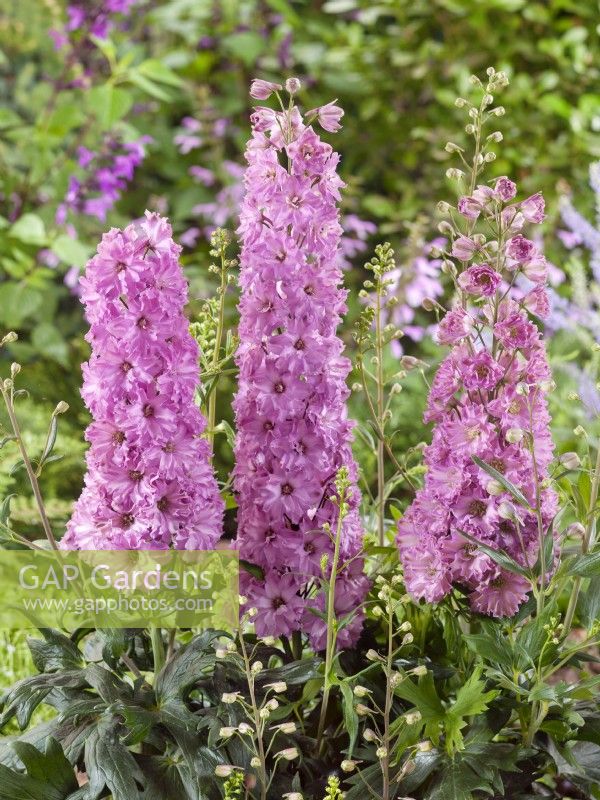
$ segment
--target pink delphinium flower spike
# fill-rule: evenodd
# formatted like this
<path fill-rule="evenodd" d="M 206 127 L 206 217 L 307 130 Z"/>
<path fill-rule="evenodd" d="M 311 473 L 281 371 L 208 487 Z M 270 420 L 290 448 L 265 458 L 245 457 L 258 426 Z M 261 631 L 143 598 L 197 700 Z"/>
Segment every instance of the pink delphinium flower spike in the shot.
<path fill-rule="evenodd" d="M 62 543 L 64 547 L 79 549 L 206 549 L 212 547 L 222 534 L 223 503 L 210 465 L 208 441 L 200 437 L 207 423 L 193 400 L 198 381 L 198 346 L 190 334 L 183 311 L 187 298 L 187 285 L 178 259 L 181 248 L 173 242 L 168 221 L 148 211 L 143 221 L 121 230 L 114 228 L 104 235 L 96 255 L 88 262 L 81 295 L 90 329 L 86 337 L 92 346 L 91 358 L 83 365 L 84 381 L 82 396 L 94 419 L 85 434 L 91 446 L 87 454 L 86 486 L 77 502 Z"/>
<path fill-rule="evenodd" d="M 234 402 L 237 426 L 235 486 L 239 502 L 238 523 L 240 556 L 262 568 L 265 580 L 250 579 L 242 590 L 259 612 L 255 620 L 258 635 L 281 635 L 304 629 L 316 644 L 322 644 L 324 621 L 307 608 L 322 605 L 323 598 L 304 599 L 306 591 L 321 575 L 323 556 L 331 557 L 333 546 L 326 525 L 336 530 L 337 508 L 331 500 L 336 472 L 345 465 L 353 482 L 358 473 L 351 451 L 351 425 L 346 412 L 348 360 L 342 356 L 343 346 L 335 331 L 346 308 L 338 253 L 341 231 L 337 206 L 342 182 L 336 172 L 339 156 L 308 127 L 295 104 L 286 112 L 263 111 L 252 115 L 253 133 L 246 150 L 245 194 L 239 231 L 242 240 L 241 261 L 240 344 L 236 358 L 240 369 L 239 389 Z M 360 631 L 363 613 L 359 608 L 367 587 L 358 560 L 340 576 L 335 609 L 340 616 L 357 608 L 356 618 L 344 630 L 343 645 L 354 641 Z M 362 530 L 358 509 L 361 496 L 354 485 L 348 514 L 343 523 L 341 548 L 344 561 L 356 555 L 361 548 Z"/>
<path fill-rule="evenodd" d="M 477 245 L 472 235 L 458 235 L 447 257 L 457 261 L 459 301 L 438 324 L 437 341 L 453 346 L 433 379 L 424 421 L 434 423 L 433 439 L 425 454 L 427 472 L 424 485 L 398 525 L 398 541 L 407 587 L 414 597 L 437 603 L 457 585 L 467 593 L 474 610 L 495 616 L 514 615 L 530 589 L 528 581 L 499 567 L 495 561 L 476 547 L 472 539 L 504 551 L 525 568 L 535 565 L 539 549 L 539 532 L 535 512 L 520 507 L 511 515 L 513 497 L 472 459 L 476 455 L 515 485 L 534 509 L 537 503 L 536 474 L 539 483 L 542 520 L 546 529 L 557 510 L 557 499 L 553 489 L 544 487 L 553 451 L 545 393 L 551 388 L 550 373 L 540 332 L 528 317 L 528 310 L 538 314 L 549 308 L 545 286 L 546 262 L 535 244 L 517 232 L 527 220 L 542 221 L 544 204 L 540 194 L 515 203 L 516 185 L 505 176 L 497 181 L 494 190 L 481 185 L 470 198 L 461 198 L 458 207 L 470 232 L 477 217 L 499 226 L 493 246 Z M 530 288 L 527 294 L 512 287 L 516 271 Z M 477 205 L 477 215 L 470 212 Z"/>

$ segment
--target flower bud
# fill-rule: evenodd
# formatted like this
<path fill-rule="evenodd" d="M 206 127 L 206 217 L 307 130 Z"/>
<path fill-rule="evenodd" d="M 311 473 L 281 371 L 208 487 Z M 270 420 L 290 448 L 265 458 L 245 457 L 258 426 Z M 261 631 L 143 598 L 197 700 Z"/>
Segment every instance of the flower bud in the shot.
<path fill-rule="evenodd" d="M 239 697 L 241 696 L 239 692 L 234 692 L 230 693 L 223 693 L 221 697 L 221 701 L 226 704 L 233 704 L 237 702 Z"/>
<path fill-rule="evenodd" d="M 286 91 L 291 94 L 296 94 L 301 88 L 301 84 L 300 80 L 294 77 L 286 79 L 285 85 Z"/>
<path fill-rule="evenodd" d="M 356 685 L 353 690 L 354 696 L 361 698 L 366 697 L 372 691 L 362 685 Z"/>
<path fill-rule="evenodd" d="M 418 665 L 418 666 L 412 669 L 411 671 L 414 676 L 420 677 L 425 675 L 429 672 L 428 671 L 427 667 L 424 665 Z"/>
<path fill-rule="evenodd" d="M 238 732 L 243 735 L 248 735 L 253 733 L 253 728 L 248 723 L 244 722 L 243 722 L 238 725 Z"/>
<path fill-rule="evenodd" d="M 0 346 L 14 342 L 18 340 L 18 336 L 16 332 L 12 331 L 11 331 L 4 336 L 0 342 Z"/>
<path fill-rule="evenodd" d="M 485 487 L 488 494 L 492 496 L 497 496 L 501 494 L 505 491 L 504 488 L 500 482 L 494 479 L 490 479 L 487 483 Z"/>
<path fill-rule="evenodd" d="M 280 732 L 288 735 L 292 734 L 297 731 L 297 726 L 295 722 L 285 722 L 273 727 L 272 729 L 280 731 Z"/>
<path fill-rule="evenodd" d="M 229 738 L 235 734 L 236 730 L 234 727 L 230 727 L 229 726 L 225 727 L 221 727 L 219 733 L 220 737 L 225 738 Z"/>
<path fill-rule="evenodd" d="M 500 517 L 507 520 L 512 520 L 516 517 L 514 506 L 510 503 L 506 501 L 500 503 L 497 510 Z"/>
<path fill-rule="evenodd" d="M 259 661 L 255 661 L 251 666 L 251 671 L 253 674 L 257 674 L 261 672 L 263 668 L 263 664 Z"/>
<path fill-rule="evenodd" d="M 421 721 L 422 716 L 419 711 L 413 711 L 415 712 L 410 712 L 404 715 L 404 718 L 407 725 L 413 725 Z"/>
<path fill-rule="evenodd" d="M 576 452 L 568 452 L 561 455 L 559 459 L 560 464 L 564 466 L 567 470 L 574 470 L 578 468 L 581 464 L 581 460 Z"/>
<path fill-rule="evenodd" d="M 358 716 L 365 716 L 369 714 L 370 713 L 370 709 L 366 706 L 360 703 L 356 705 L 355 710 Z"/>
<path fill-rule="evenodd" d="M 364 740 L 368 742 L 372 742 L 379 741 L 379 738 L 375 731 L 369 728 L 366 728 L 363 733 Z"/>
<path fill-rule="evenodd" d="M 387 748 L 383 747 L 383 746 L 376 749 L 376 757 L 381 760 L 382 759 L 386 758 L 388 754 Z"/>
<path fill-rule="evenodd" d="M 215 767 L 214 774 L 218 777 L 228 777 L 232 775 L 235 769 L 233 765 L 220 764 Z"/>
<path fill-rule="evenodd" d="M 277 758 L 283 758 L 284 760 L 291 761 L 299 757 L 299 750 L 295 747 L 290 747 L 276 753 L 275 756 Z"/>
<path fill-rule="evenodd" d="M 260 768 L 261 766 L 261 761 L 259 757 L 255 756 L 251 758 L 250 765 L 253 768 Z"/>
<path fill-rule="evenodd" d="M 357 762 L 347 759 L 342 761 L 340 766 L 342 771 L 346 773 L 349 773 L 354 771 L 356 767 Z"/>
<path fill-rule="evenodd" d="M 521 428 L 511 428 L 507 430 L 505 437 L 508 442 L 512 444 L 518 443 L 523 440 L 524 432 Z"/>
<path fill-rule="evenodd" d="M 14 361 L 11 365 L 11 376 L 14 380 L 14 378 L 21 370 L 21 365 L 15 362 Z"/>

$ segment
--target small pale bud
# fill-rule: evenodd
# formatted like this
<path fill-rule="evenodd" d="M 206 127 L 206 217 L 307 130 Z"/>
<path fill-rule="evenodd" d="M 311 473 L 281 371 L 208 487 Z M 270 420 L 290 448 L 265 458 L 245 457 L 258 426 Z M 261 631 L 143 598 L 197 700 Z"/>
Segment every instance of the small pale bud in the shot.
<path fill-rule="evenodd" d="M 274 730 L 278 730 L 285 734 L 293 734 L 297 729 L 296 722 L 285 722 L 273 727 Z"/>
<path fill-rule="evenodd" d="M 358 685 L 354 687 L 353 692 L 355 696 L 361 698 L 365 697 L 370 693 L 369 689 L 363 686 L 359 685 Z"/>
<path fill-rule="evenodd" d="M 539 385 L 542 392 L 546 394 L 551 392 L 556 389 L 556 384 L 553 380 L 549 379 L 550 380 L 541 381 Z"/>
<path fill-rule="evenodd" d="M 287 79 L 285 83 L 285 87 L 288 93 L 292 94 L 296 94 L 301 88 L 301 84 L 300 79 L 293 77 Z"/>
<path fill-rule="evenodd" d="M 415 712 L 410 712 L 403 716 L 407 725 L 413 725 L 421 721 L 422 717 L 420 711 L 413 711 Z"/>
<path fill-rule="evenodd" d="M 504 116 L 505 112 L 505 110 L 503 106 L 499 106 L 497 107 L 490 112 L 499 117 Z"/>
<path fill-rule="evenodd" d="M 0 346 L 14 342 L 18 340 L 18 336 L 16 332 L 12 331 L 8 333 L 1 339 Z"/>
<path fill-rule="evenodd" d="M 449 213 L 452 207 L 451 208 L 450 204 L 444 201 L 440 201 L 437 205 L 437 209 L 440 213 L 445 214 Z"/>
<path fill-rule="evenodd" d="M 578 454 L 575 452 L 568 452 L 561 455 L 559 461 L 566 469 L 573 470 L 577 469 L 581 465 L 581 461 Z"/>
<path fill-rule="evenodd" d="M 492 479 L 487 482 L 486 486 L 486 490 L 490 496 L 497 496 L 501 494 L 505 491 L 504 488 L 500 482 L 494 479 Z"/>
<path fill-rule="evenodd" d="M 369 728 L 366 728 L 363 733 L 364 740 L 368 742 L 372 742 L 379 741 L 379 738 L 375 731 Z"/>
<path fill-rule="evenodd" d="M 253 733 L 253 728 L 247 723 L 243 722 L 238 725 L 238 732 L 243 735 L 248 735 Z"/>
<path fill-rule="evenodd" d="M 387 748 L 383 747 L 384 746 L 377 748 L 376 753 L 376 757 L 379 759 L 383 759 L 387 757 L 388 753 L 388 752 Z"/>
<path fill-rule="evenodd" d="M 414 637 L 412 633 L 407 633 L 403 638 L 401 642 L 401 646 L 405 646 L 412 643 L 414 641 Z"/>
<path fill-rule="evenodd" d="M 379 661 L 381 660 L 381 656 L 373 649 L 369 649 L 366 654 L 366 656 L 367 660 L 372 661 Z"/>
<path fill-rule="evenodd" d="M 407 620 L 401 624 L 399 630 L 404 633 L 411 631 L 412 627 L 411 623 Z"/>
<path fill-rule="evenodd" d="M 356 705 L 355 710 L 358 716 L 365 716 L 369 714 L 370 713 L 370 709 L 366 706 L 360 703 Z"/>
<path fill-rule="evenodd" d="M 352 760 L 347 759 L 342 761 L 340 766 L 342 771 L 346 773 L 349 773 L 354 771 L 356 767 L 356 762 Z"/>
<path fill-rule="evenodd" d="M 253 674 L 257 674 L 261 672 L 263 668 L 263 664 L 259 661 L 255 661 L 251 666 L 251 671 Z"/>
<path fill-rule="evenodd" d="M 11 376 L 14 380 L 14 378 L 21 370 L 21 365 L 15 362 L 14 361 L 11 365 Z"/>
<path fill-rule="evenodd" d="M 228 777 L 232 775 L 235 769 L 236 768 L 231 765 L 220 764 L 215 767 L 214 774 L 218 777 Z"/>
<path fill-rule="evenodd" d="M 251 759 L 250 763 L 250 767 L 257 768 L 261 767 L 261 762 L 259 757 L 255 756 Z"/>
<path fill-rule="evenodd" d="M 515 510 L 511 503 L 505 501 L 500 503 L 498 507 L 498 513 L 500 517 L 507 520 L 511 520 L 515 518 Z"/>
<path fill-rule="evenodd" d="M 235 734 L 236 730 L 234 727 L 230 727 L 229 726 L 225 727 L 221 727 L 219 733 L 220 737 L 225 738 L 229 738 Z"/>
<path fill-rule="evenodd" d="M 426 753 L 424 752 L 429 752 L 431 751 L 433 747 L 431 741 L 427 740 L 423 741 L 422 741 L 417 744 L 417 749 L 421 752 Z"/>
<path fill-rule="evenodd" d="M 424 665 L 418 665 L 418 666 L 412 669 L 412 674 L 415 676 L 420 677 L 426 675 L 428 672 L 427 667 Z"/>
<path fill-rule="evenodd" d="M 283 758 L 284 760 L 291 761 L 299 757 L 299 750 L 295 747 L 290 747 L 276 753 L 275 758 Z"/>
<path fill-rule="evenodd" d="M 586 431 L 581 425 L 577 425 L 573 430 L 574 435 L 578 437 L 585 435 L 586 435 Z"/>
<path fill-rule="evenodd" d="M 240 692 L 233 692 L 231 693 L 223 693 L 221 697 L 221 701 L 226 704 L 235 704 L 240 696 Z"/>
<path fill-rule="evenodd" d="M 279 681 L 264 685 L 266 689 L 272 689 L 275 693 L 280 694 L 286 692 L 288 687 L 286 681 Z"/>
<path fill-rule="evenodd" d="M 514 444 L 518 443 L 523 440 L 524 432 L 521 428 L 511 428 L 507 430 L 505 438 L 509 443 Z"/>

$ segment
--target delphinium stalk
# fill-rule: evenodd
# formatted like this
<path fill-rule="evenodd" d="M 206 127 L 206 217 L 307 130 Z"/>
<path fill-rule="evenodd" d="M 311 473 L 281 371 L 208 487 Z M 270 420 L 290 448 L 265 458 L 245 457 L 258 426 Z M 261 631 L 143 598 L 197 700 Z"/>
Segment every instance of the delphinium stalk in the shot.
<path fill-rule="evenodd" d="M 540 223 L 544 217 L 544 201 L 539 193 L 518 202 L 516 185 L 504 176 L 489 185 L 477 183 L 486 164 L 494 160 L 491 144 L 502 139 L 500 132 L 485 133 L 485 127 L 504 111 L 494 105 L 493 95 L 507 83 L 505 75 L 490 68 L 486 87 L 475 76 L 472 81 L 482 92 L 478 106 L 461 97 L 456 104 L 468 111 L 469 121 L 465 130 L 474 140 L 474 157 L 468 162 L 461 147 L 450 142 L 445 149 L 458 154 L 466 170 L 449 169 L 449 177 L 458 179 L 460 196 L 456 207 L 444 202 L 438 207 L 446 217 L 439 231 L 450 239 L 443 268 L 455 281 L 456 303 L 438 323 L 437 340 L 452 347 L 436 374 L 429 395 L 424 421 L 434 423 L 432 442 L 424 454 L 427 471 L 424 485 L 398 525 L 398 540 L 407 586 L 414 597 L 437 603 L 457 586 L 466 593 L 473 609 L 494 616 L 512 616 L 533 587 L 541 611 L 546 582 L 551 567 L 544 543 L 557 508 L 557 498 L 547 479 L 553 452 L 545 394 L 553 388 L 542 337 L 528 313 L 543 318 L 549 310 L 546 290 L 547 264 L 538 247 L 521 233 L 526 223 Z M 504 552 L 520 566 L 522 574 L 502 568 L 479 544 Z M 526 281 L 526 293 L 512 291 L 517 277 Z"/>
<path fill-rule="evenodd" d="M 239 390 L 234 401 L 237 426 L 235 486 L 239 504 L 238 523 L 240 556 L 262 568 L 263 578 L 247 578 L 244 592 L 258 611 L 255 623 L 258 635 L 288 635 L 301 630 L 310 634 L 314 647 L 325 647 L 326 629 L 323 619 L 309 610 L 310 605 L 325 605 L 325 598 L 307 600 L 307 596 L 319 582 L 322 557 L 333 553 L 333 542 L 327 530 L 335 530 L 338 510 L 330 498 L 334 493 L 334 480 L 341 467 L 346 467 L 351 485 L 346 498 L 348 508 L 340 538 L 340 559 L 347 563 L 361 551 L 362 529 L 359 514 L 360 495 L 356 487 L 357 469 L 351 450 L 351 423 L 346 414 L 348 360 L 342 356 L 343 344 L 335 333 L 346 305 L 337 256 L 341 231 L 337 206 L 342 181 L 337 174 L 338 155 L 315 132 L 310 123 L 316 120 L 326 130 L 337 131 L 342 111 L 331 103 L 302 115 L 294 100 L 300 82 L 291 78 L 285 83 L 289 99 L 284 105 L 280 85 L 259 81 L 253 83 L 252 96 L 263 100 L 275 93 L 281 104 L 281 112 L 258 107 L 252 115 L 253 134 L 246 151 L 248 165 L 239 232 L 242 240 L 241 262 L 240 343 L 236 359 L 240 370 Z M 357 638 L 363 617 L 359 607 L 366 588 L 358 561 L 336 579 L 335 613 L 340 617 L 356 610 L 354 620 L 339 633 L 338 643 L 344 647 Z"/>
<path fill-rule="evenodd" d="M 233 643 L 217 649 L 217 656 L 236 665 L 244 675 L 248 689 L 248 697 L 240 692 L 225 692 L 220 699 L 225 707 L 231 706 L 242 713 L 244 721 L 221 727 L 220 737 L 224 744 L 236 736 L 250 753 L 250 767 L 256 775 L 258 794 L 261 800 L 265 800 L 276 774 L 279 762 L 285 763 L 295 761 L 301 756 L 299 751 L 294 745 L 277 750 L 282 737 L 296 733 L 296 724 L 292 721 L 273 723 L 276 712 L 286 701 L 287 684 L 282 680 L 266 683 L 260 681 L 265 665 L 256 657 L 263 643 L 260 639 L 251 646 L 245 640 L 243 631 L 258 612 L 255 608 L 250 608 L 240 620 L 239 652 Z M 215 769 L 216 774 L 225 777 L 238 767 L 231 765 L 221 765 Z"/>
<path fill-rule="evenodd" d="M 356 773 L 370 796 L 384 800 L 391 800 L 395 795 L 395 787 L 414 767 L 413 759 L 408 758 L 401 764 L 396 764 L 395 753 L 399 750 L 396 739 L 401 737 L 407 725 L 416 722 L 415 714 L 393 719 L 393 706 L 395 690 L 408 675 L 421 676 L 427 673 L 426 666 L 420 665 L 408 671 L 396 669 L 395 664 L 402 652 L 413 645 L 413 638 L 410 621 L 401 621 L 403 616 L 402 608 L 409 600 L 408 595 L 398 595 L 398 588 L 402 582 L 401 575 L 395 575 L 389 580 L 378 577 L 378 602 L 373 609 L 374 616 L 383 620 L 385 635 L 385 655 L 373 650 L 367 651 L 369 660 L 379 665 L 385 680 L 383 705 L 377 703 L 371 690 L 359 683 L 355 683 L 353 691 L 356 701 L 356 713 L 370 724 L 363 730 L 363 738 L 366 743 L 375 747 L 375 757 L 381 770 L 381 792 L 375 790 L 362 774 L 359 762 L 349 758 L 340 763 L 344 773 Z"/>
<path fill-rule="evenodd" d="M 94 419 L 85 434 L 91 445 L 86 457 L 88 469 L 82 494 L 77 502 L 62 543 L 63 547 L 85 549 L 208 549 L 221 536 L 223 505 L 210 464 L 210 445 L 202 436 L 207 423 L 193 400 L 198 381 L 198 347 L 190 333 L 183 311 L 187 298 L 187 285 L 178 259 L 180 247 L 174 243 L 168 222 L 156 214 L 146 212 L 145 219 L 122 230 L 112 229 L 103 238 L 96 255 L 88 262 L 81 295 L 90 329 L 87 338 L 93 350 L 89 361 L 83 365 L 84 381 L 82 396 Z"/>
<path fill-rule="evenodd" d="M 385 519 L 386 487 L 385 466 L 387 457 L 391 460 L 399 473 L 407 477 L 406 471 L 395 458 L 386 430 L 391 419 L 390 405 L 395 395 L 401 391 L 401 384 L 397 381 L 404 376 L 403 372 L 386 375 L 385 358 L 387 346 L 400 338 L 404 333 L 393 324 L 384 322 L 398 301 L 395 295 L 390 295 L 390 288 L 394 282 L 390 276 L 396 269 L 394 253 L 389 243 L 376 246 L 374 257 L 365 265 L 365 269 L 373 273 L 373 278 L 366 280 L 360 294 L 366 304 L 356 325 L 354 337 L 357 343 L 356 361 L 361 381 L 358 387 L 364 394 L 377 439 L 377 500 L 375 506 L 377 525 L 377 536 L 380 547 L 385 544 Z"/>
<path fill-rule="evenodd" d="M 201 384 L 198 393 L 198 402 L 207 413 L 207 438 L 213 448 L 215 435 L 219 430 L 217 423 L 218 392 L 220 377 L 236 371 L 233 365 L 233 358 L 238 341 L 231 330 L 226 331 L 225 319 L 228 289 L 236 280 L 233 270 L 237 265 L 237 259 L 228 258 L 227 253 L 231 240 L 230 234 L 226 230 L 218 228 L 212 233 L 210 255 L 213 260 L 207 270 L 218 277 L 219 284 L 214 295 L 205 300 L 196 321 L 191 324 L 190 329 L 200 348 Z"/>
<path fill-rule="evenodd" d="M 49 545 L 53 550 L 58 550 L 58 545 L 48 517 L 38 479 L 46 460 L 50 456 L 55 440 L 59 416 L 67 411 L 69 407 L 66 402 L 60 401 L 53 411 L 43 451 L 41 456 L 35 463 L 31 458 L 25 445 L 15 407 L 15 398 L 26 390 L 16 390 L 15 385 L 16 378 L 21 371 L 21 365 L 14 362 L 11 366 L 11 378 L 0 379 L 0 392 L 6 408 L 12 432 L 3 441 L 11 440 L 15 441 L 19 449 L 23 465 L 28 476 L 44 532 Z M 36 550 L 36 545 L 13 531 L 8 526 L 3 525 L 10 538 L 20 544 Z M 15 342 L 19 336 L 12 330 L 0 340 L 0 349 L 6 345 Z"/>

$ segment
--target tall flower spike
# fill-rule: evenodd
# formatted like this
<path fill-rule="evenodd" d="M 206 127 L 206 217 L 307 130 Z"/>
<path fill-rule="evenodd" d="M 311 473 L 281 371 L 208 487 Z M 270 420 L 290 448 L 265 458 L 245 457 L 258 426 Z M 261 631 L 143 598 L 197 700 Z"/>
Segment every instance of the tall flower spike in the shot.
<path fill-rule="evenodd" d="M 316 648 L 324 646 L 325 633 L 323 620 L 308 610 L 311 605 L 323 608 L 324 598 L 304 599 L 333 554 L 332 532 L 336 530 L 337 508 L 330 498 L 335 493 L 334 480 L 340 466 L 347 466 L 353 484 L 349 512 L 343 523 L 341 545 L 342 559 L 352 559 L 361 549 L 362 529 L 358 511 L 360 496 L 355 484 L 358 471 L 351 452 L 351 428 L 345 405 L 350 361 L 342 356 L 343 346 L 335 331 L 346 308 L 338 257 L 341 230 L 336 206 L 343 184 L 336 171 L 339 157 L 307 124 L 293 102 L 285 113 L 259 107 L 252 116 L 253 132 L 246 151 L 245 193 L 239 230 L 242 239 L 241 262 L 240 343 L 236 359 L 240 369 L 239 390 L 235 399 L 237 428 L 235 485 L 239 502 L 239 547 L 243 558 L 263 568 L 264 580 L 249 579 L 243 591 L 258 610 L 255 624 L 259 635 L 286 635 L 301 629 L 309 633 Z M 341 617 L 360 605 L 366 587 L 358 559 L 338 577 L 335 612 Z M 340 632 L 340 645 L 350 644 L 361 628 L 360 610 L 351 624 Z"/>
<path fill-rule="evenodd" d="M 526 221 L 542 222 L 544 205 L 540 194 L 516 203 L 516 184 L 501 177 L 494 186 L 480 185 L 459 201 L 457 219 L 464 218 L 463 234 L 454 229 L 451 252 L 445 253 L 452 274 L 457 275 L 458 303 L 442 318 L 437 331 L 438 342 L 453 346 L 433 380 L 424 421 L 434 423 L 433 439 L 424 456 L 427 469 L 424 485 L 398 525 L 398 541 L 408 590 L 416 597 L 437 603 L 457 584 L 467 591 L 473 610 L 495 616 L 513 615 L 527 596 L 530 583 L 517 574 L 504 570 L 462 534 L 466 534 L 490 547 L 503 550 L 524 567 L 534 567 L 539 552 L 540 530 L 534 508 L 541 509 L 541 526 L 545 532 L 558 507 L 555 493 L 544 485 L 553 451 L 545 393 L 553 387 L 541 334 L 528 317 L 528 311 L 542 317 L 547 313 L 546 262 L 536 245 L 520 233 Z M 518 506 L 499 480 L 495 480 L 473 460 L 474 455 L 492 467 L 521 491 L 531 507 Z M 487 231 L 493 230 L 493 242 L 473 233 L 477 217 L 485 220 Z M 552 565 L 546 564 L 546 576 Z M 517 277 L 520 289 L 514 288 Z"/>
<path fill-rule="evenodd" d="M 494 186 L 477 182 L 483 170 L 496 157 L 490 146 L 503 138 L 498 130 L 485 137 L 483 127 L 505 112 L 502 106 L 491 108 L 496 93 L 509 83 L 505 74 L 489 68 L 487 87 L 474 75 L 471 82 L 480 89 L 480 106 L 458 97 L 456 106 L 467 109 L 469 122 L 465 130 L 474 139 L 474 154 L 470 165 L 459 146 L 448 142 L 446 152 L 458 152 L 470 175 L 452 167 L 446 174 L 469 186 L 467 195 L 459 198 L 456 208 L 442 202 L 437 207 L 446 218 L 438 228 L 451 242 L 444 254 L 444 271 L 454 279 L 458 302 L 439 322 L 437 340 L 453 347 L 434 376 L 424 420 L 434 423 L 433 441 L 424 454 L 427 470 L 424 485 L 398 525 L 398 540 L 407 587 L 414 597 L 437 603 L 457 585 L 467 593 L 473 610 L 499 617 L 513 615 L 526 597 L 531 583 L 519 574 L 505 570 L 479 548 L 477 542 L 508 553 L 514 561 L 531 570 L 539 563 L 542 587 L 551 568 L 545 545 L 547 531 L 557 509 L 557 497 L 546 481 L 553 451 L 545 393 L 553 387 L 541 334 L 527 314 L 545 318 L 550 310 L 546 286 L 549 265 L 535 243 L 521 235 L 525 224 L 543 222 L 545 201 L 539 193 L 517 202 L 517 185 L 507 177 L 498 178 Z M 543 603 L 544 592 L 538 592 L 538 611 Z"/>
<path fill-rule="evenodd" d="M 187 298 L 187 286 L 178 258 L 181 248 L 174 243 L 168 221 L 148 211 L 140 224 L 131 224 L 123 231 L 114 228 L 104 235 L 96 254 L 88 263 L 85 277 L 81 279 L 82 297 L 90 330 L 86 337 L 92 346 L 90 361 L 83 365 L 84 381 L 82 396 L 94 419 L 85 434 L 90 444 L 84 490 L 76 505 L 62 546 L 81 549 L 207 549 L 214 545 L 222 533 L 223 504 L 209 460 L 210 446 L 201 436 L 207 422 L 193 401 L 198 381 L 198 346 L 190 334 L 183 311 Z"/>

